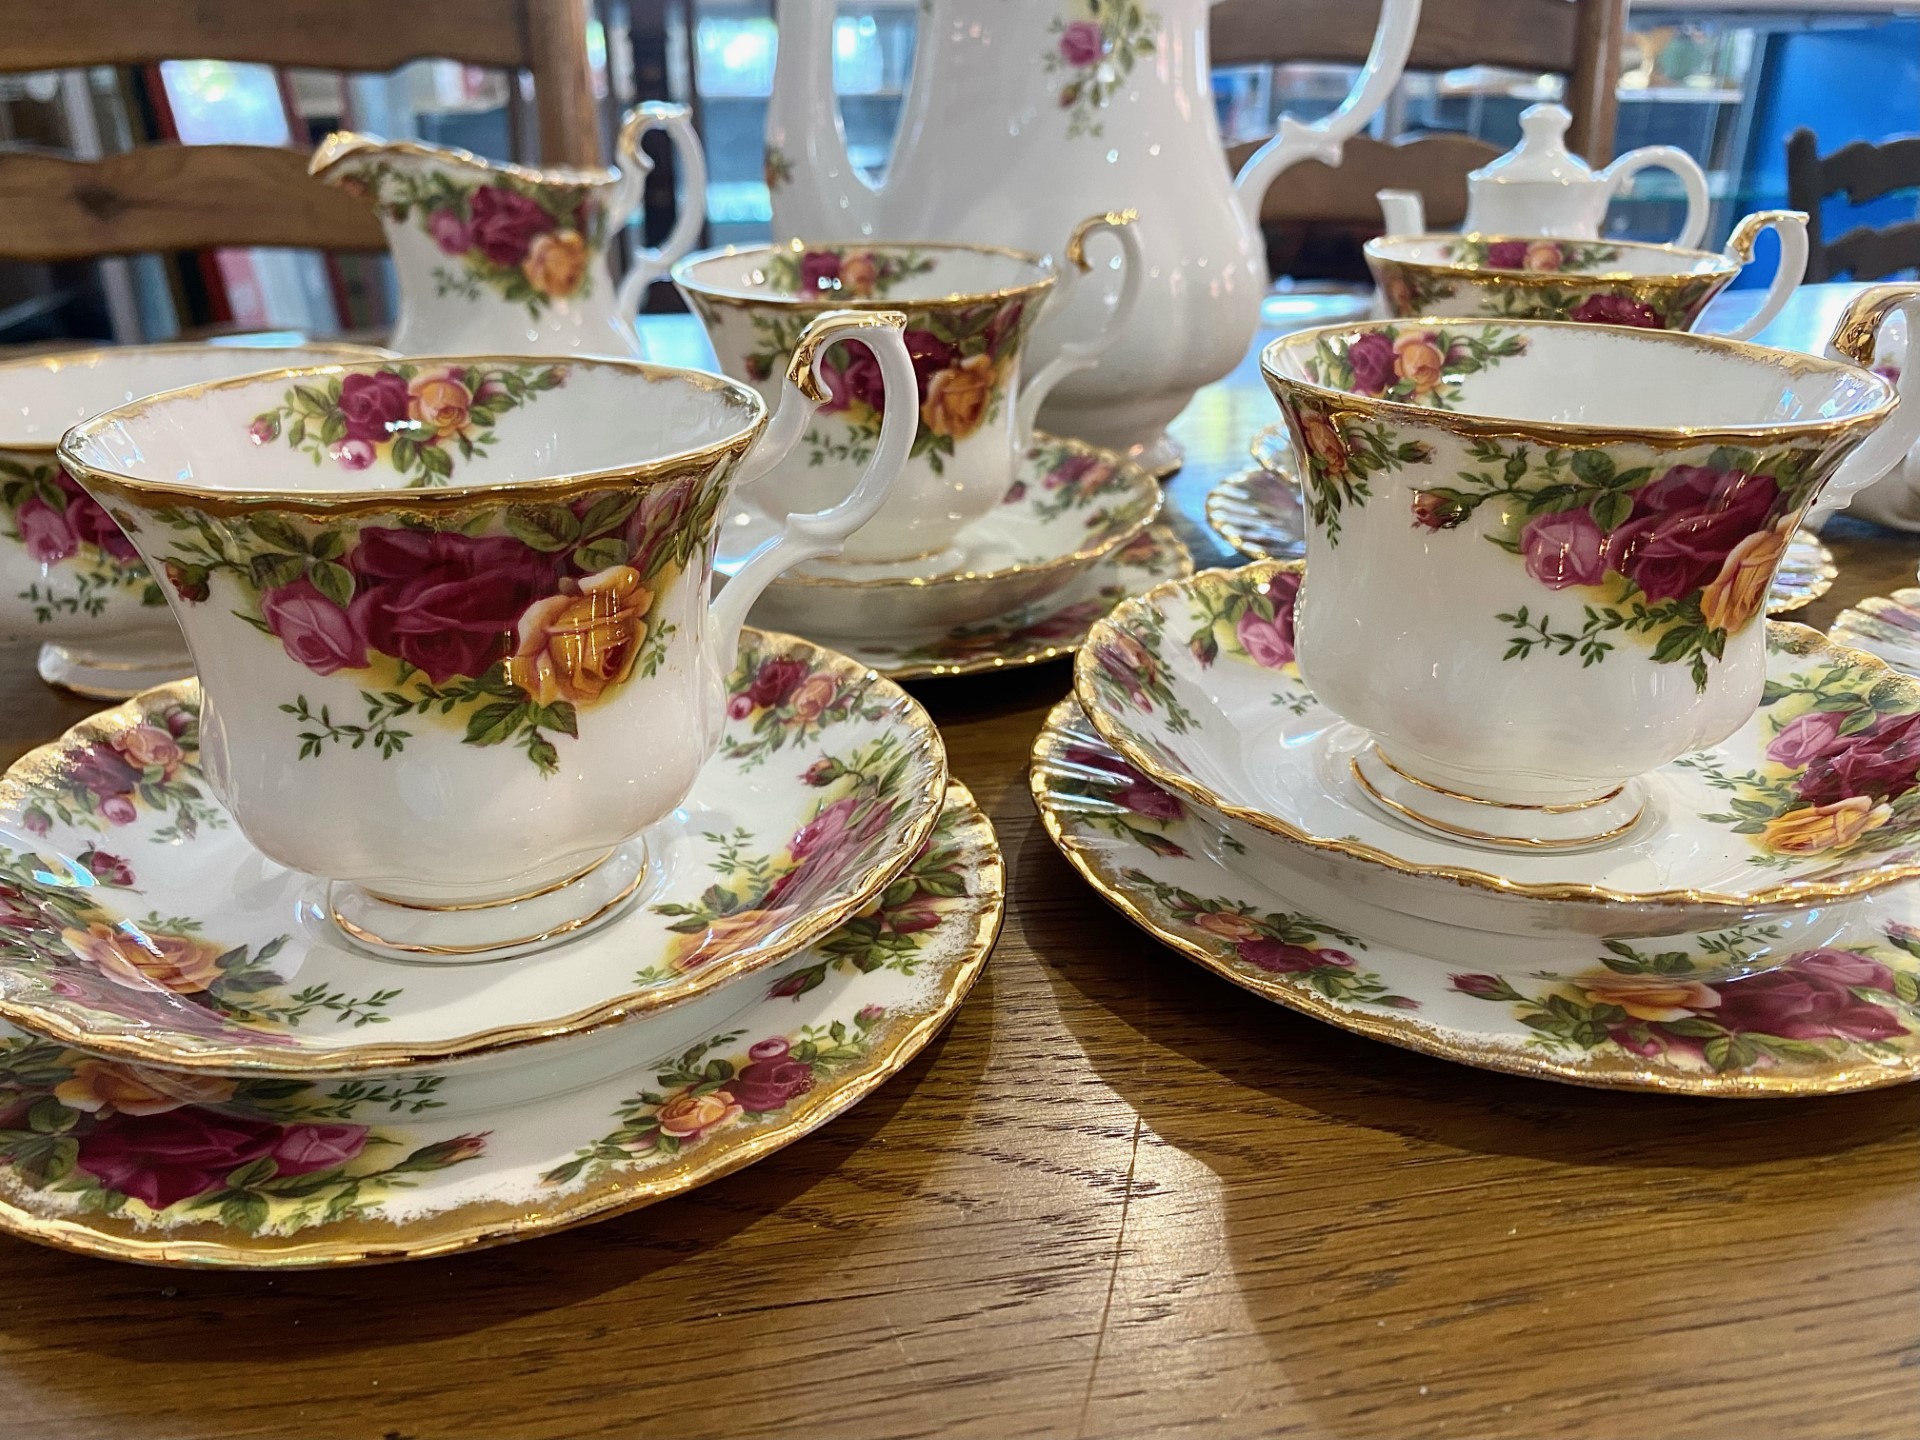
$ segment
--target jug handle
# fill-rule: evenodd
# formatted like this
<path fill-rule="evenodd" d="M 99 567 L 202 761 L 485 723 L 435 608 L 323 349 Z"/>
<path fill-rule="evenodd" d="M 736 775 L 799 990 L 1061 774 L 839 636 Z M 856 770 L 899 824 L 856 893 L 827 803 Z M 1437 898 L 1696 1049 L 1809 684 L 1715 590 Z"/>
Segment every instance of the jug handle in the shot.
<path fill-rule="evenodd" d="M 1677 147 L 1656 144 L 1627 152 L 1595 177 L 1606 184 L 1609 202 L 1629 178 L 1643 168 L 1667 169 L 1680 180 L 1685 191 L 1687 208 L 1682 228 L 1670 243 L 1681 248 L 1697 248 L 1704 235 L 1710 211 L 1710 196 L 1706 175 L 1693 157 Z"/>
<path fill-rule="evenodd" d="M 610 221 L 628 237 L 628 269 L 617 290 L 616 301 L 619 312 L 630 320 L 635 316 L 649 285 L 698 244 L 705 222 L 707 174 L 704 152 L 687 106 L 649 101 L 627 112 L 616 140 L 616 158 L 622 177 L 622 206 Z M 683 184 L 677 217 L 667 240 L 658 248 L 640 248 L 629 223 L 639 208 L 645 179 L 654 166 L 639 145 L 644 134 L 653 129 L 664 129 L 673 145 Z"/>
<path fill-rule="evenodd" d="M 1808 258 L 1807 216 L 1804 212 L 1785 210 L 1755 211 L 1741 220 L 1729 238 L 1725 254 L 1743 267 L 1753 261 L 1756 241 L 1761 232 L 1769 228 L 1776 230 L 1781 246 L 1781 260 L 1771 288 L 1757 311 L 1744 323 L 1730 330 L 1696 332 L 1727 339 L 1746 340 L 1759 332 L 1777 316 L 1803 278 Z"/>
<path fill-rule="evenodd" d="M 1247 159 L 1234 181 L 1236 195 L 1249 224 L 1257 228 L 1263 199 L 1278 175 L 1300 161 L 1314 157 L 1331 166 L 1340 164 L 1345 142 L 1361 130 L 1390 97 L 1406 66 L 1420 15 L 1421 0 L 1384 0 L 1370 53 L 1353 88 L 1334 112 L 1309 125 L 1285 113 L 1280 117 L 1276 135 Z"/>
<path fill-rule="evenodd" d="M 1898 464 L 1920 440 L 1920 365 L 1906 364 L 1897 383 L 1897 403 L 1893 414 L 1844 461 L 1825 484 L 1806 522 L 1816 527 Z M 1870 368 L 1880 332 L 1896 310 L 1904 315 L 1909 337 L 1920 335 L 1920 283 L 1895 283 L 1874 285 L 1855 296 L 1837 322 L 1827 348 L 1830 356 Z"/>
<path fill-rule="evenodd" d="M 798 563 L 839 553 L 847 537 L 876 516 L 907 460 L 919 425 L 916 375 L 903 339 L 907 316 L 899 311 L 829 311 L 809 323 L 793 350 L 778 406 L 764 432 L 740 462 L 735 492 L 749 490 L 777 469 L 804 438 L 817 411 L 833 398 L 819 368 L 832 346 L 844 340 L 866 345 L 879 363 L 884 385 L 881 429 L 872 454 L 850 495 L 823 511 L 787 514 L 778 535 L 761 542 L 748 554 L 709 608 L 710 656 L 719 674 L 731 672 L 741 630 L 755 601 L 776 577 Z M 895 397 L 914 397 L 907 403 L 889 404 Z"/>
<path fill-rule="evenodd" d="M 1076 225 L 1063 252 L 1072 269 L 1051 299 L 1048 309 L 1061 309 L 1094 268 L 1085 253 L 1086 240 L 1094 233 L 1103 231 L 1116 235 L 1122 250 L 1122 285 L 1116 303 L 1098 334 L 1088 340 L 1063 343 L 1058 354 L 1022 386 L 1016 406 L 1015 427 L 1018 454 L 1025 454 L 1031 446 L 1038 413 L 1048 394 L 1069 376 L 1095 366 L 1103 352 L 1126 330 L 1139 300 L 1146 264 L 1137 229 L 1138 211 L 1127 209 L 1088 217 Z"/>

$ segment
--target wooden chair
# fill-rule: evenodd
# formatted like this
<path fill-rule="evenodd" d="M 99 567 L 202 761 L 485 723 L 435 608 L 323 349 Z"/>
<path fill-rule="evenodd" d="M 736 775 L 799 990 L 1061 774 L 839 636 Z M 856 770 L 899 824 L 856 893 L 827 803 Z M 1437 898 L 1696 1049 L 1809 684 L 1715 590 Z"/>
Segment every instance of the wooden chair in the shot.
<path fill-rule="evenodd" d="M 587 0 L 127 0 L 0 0 L 0 73 L 151 64 L 166 59 L 202 59 L 365 72 L 387 70 L 427 56 L 534 74 L 542 159 L 552 164 L 600 165 L 601 142 L 586 44 Z M 31 153 L 0 154 L 0 260 L 61 260 L 230 246 L 286 246 L 338 251 L 384 250 L 380 224 L 366 204 L 307 176 L 307 151 L 256 146 L 159 144 L 89 162 Z"/>
<path fill-rule="evenodd" d="M 1899 271 L 1920 267 L 1920 220 L 1908 220 L 1877 229 L 1860 225 L 1829 241 L 1823 237 L 1820 202 L 1839 193 L 1851 204 L 1863 204 L 1897 191 L 1920 189 L 1920 137 L 1898 138 L 1878 145 L 1858 140 L 1822 158 L 1814 131 L 1801 127 L 1788 138 L 1786 151 L 1789 206 L 1807 212 L 1809 251 L 1807 282 L 1827 281 L 1842 273 L 1856 281 L 1879 279 Z"/>
<path fill-rule="evenodd" d="M 1617 111 L 1616 87 L 1628 0 L 1426 0 L 1407 68 L 1427 72 L 1482 65 L 1567 75 L 1567 105 L 1573 115 L 1567 145 L 1597 167 L 1611 159 Z M 1346 144 L 1343 162 L 1337 169 L 1312 160 L 1296 165 L 1267 193 L 1261 219 L 1268 227 L 1315 221 L 1380 228 L 1377 189 L 1408 188 L 1424 194 L 1428 222 L 1434 229 L 1456 228 L 1466 213 L 1466 173 L 1500 154 L 1500 149 L 1468 135 L 1441 133 L 1386 144 L 1361 136 Z M 1369 0 L 1221 0 L 1211 15 L 1213 64 L 1220 66 L 1311 61 L 1358 64 L 1368 52 L 1379 8 Z M 1232 148 L 1229 163 L 1236 169 L 1256 145 Z"/>

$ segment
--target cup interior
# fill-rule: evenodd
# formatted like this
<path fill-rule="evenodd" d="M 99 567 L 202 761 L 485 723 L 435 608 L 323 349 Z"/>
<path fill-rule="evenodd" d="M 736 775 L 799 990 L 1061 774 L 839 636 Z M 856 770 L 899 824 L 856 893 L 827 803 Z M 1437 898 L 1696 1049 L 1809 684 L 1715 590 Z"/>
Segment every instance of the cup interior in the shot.
<path fill-rule="evenodd" d="M 918 304 L 999 299 L 1008 291 L 1047 285 L 1055 272 L 1044 257 L 987 247 L 955 244 L 792 243 L 715 252 L 689 257 L 674 268 L 677 282 L 698 293 L 730 299 L 833 308 L 850 304 Z"/>
<path fill-rule="evenodd" d="M 201 382 L 289 367 L 315 366 L 376 357 L 382 352 L 354 345 L 256 346 L 181 344 L 116 348 L 25 358 L 0 364 L 0 448 L 51 449 L 71 426 L 106 411 L 155 393 Z"/>
<path fill-rule="evenodd" d="M 513 483 L 626 469 L 741 440 L 761 422 L 765 406 L 749 388 L 708 374 L 629 362 L 465 357 L 452 359 L 411 359 L 270 373 L 167 393 L 103 415 L 69 433 L 65 451 L 85 467 L 135 481 L 239 493 L 329 494 Z"/>
<path fill-rule="evenodd" d="M 1533 236 L 1441 235 L 1386 237 L 1369 242 L 1365 249 L 1372 257 L 1389 262 L 1496 273 L 1562 274 L 1582 276 L 1695 276 L 1727 274 L 1739 268 L 1724 255 L 1669 246 L 1609 240 L 1575 240 Z"/>
<path fill-rule="evenodd" d="M 1438 321 L 1430 319 L 1323 328 L 1277 339 L 1262 355 L 1269 376 L 1346 395 L 1444 409 L 1484 419 L 1634 430 L 1698 428 L 1720 431 L 1868 416 L 1892 404 L 1893 389 L 1883 378 L 1851 365 L 1671 332 L 1549 322 Z"/>

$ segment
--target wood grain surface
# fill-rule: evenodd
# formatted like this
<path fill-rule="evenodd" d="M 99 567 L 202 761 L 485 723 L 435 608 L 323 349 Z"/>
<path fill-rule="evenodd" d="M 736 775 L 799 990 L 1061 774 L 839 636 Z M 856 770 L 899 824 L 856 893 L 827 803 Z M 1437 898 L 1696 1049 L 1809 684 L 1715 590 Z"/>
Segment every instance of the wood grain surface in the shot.
<path fill-rule="evenodd" d="M 1806 1102 L 1718 1102 L 1594 1092 L 1481 1073 L 1366 1042 L 1257 1001 L 1162 950 L 1081 885 L 1038 830 L 1022 779 L 1030 737 L 1069 679 L 1059 664 L 1034 673 L 918 686 L 946 732 L 954 767 L 996 820 L 1011 872 L 1010 910 L 995 961 L 953 1026 L 909 1070 L 846 1118 L 746 1172 L 634 1216 L 515 1247 L 434 1263 L 310 1276 L 211 1275 L 138 1270 L 0 1240 L 0 1432 L 46 1440 L 86 1437 L 365 1437 L 369 1440 L 661 1436 L 1283 1436 L 1655 1440 L 1705 1436 L 1912 1440 L 1920 1405 L 1920 1087 Z M 1196 523 L 1203 494 L 1274 411 L 1246 369 L 1182 418 L 1189 463 L 1170 491 L 1202 564 L 1227 558 Z M 1823 624 L 1845 600 L 1911 581 L 1920 541 L 1842 522 L 1833 528 L 1843 578 L 1808 617 Z M 0 734 L 9 757 L 88 712 L 32 680 L 29 648 L 1 652 Z"/>

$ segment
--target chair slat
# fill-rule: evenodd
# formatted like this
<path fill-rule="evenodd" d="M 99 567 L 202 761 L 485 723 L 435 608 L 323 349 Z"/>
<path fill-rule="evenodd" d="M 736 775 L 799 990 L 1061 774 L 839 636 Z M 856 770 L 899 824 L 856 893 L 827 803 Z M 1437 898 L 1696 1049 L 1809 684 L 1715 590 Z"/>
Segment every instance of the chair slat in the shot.
<path fill-rule="evenodd" d="M 1858 226 L 1825 245 L 1825 261 L 1828 277 L 1844 274 L 1859 281 L 1878 279 L 1902 270 L 1920 268 L 1920 221 L 1907 221 L 1876 229 Z"/>
<path fill-rule="evenodd" d="M 1572 67 L 1575 57 L 1578 7 L 1572 0 L 1431 0 L 1423 8 L 1409 64 L 1414 70 L 1443 70 L 1483 64 L 1565 73 Z M 1223 65 L 1317 61 L 1357 63 L 1367 54 L 1378 18 L 1377 0 L 1221 0 L 1210 16 L 1213 63 Z"/>
<path fill-rule="evenodd" d="M 1262 204 L 1261 219 L 1264 224 L 1306 220 L 1344 222 L 1379 227 L 1382 219 L 1374 195 L 1381 188 L 1411 189 L 1423 193 L 1429 227 L 1439 229 L 1456 228 L 1464 217 L 1467 199 L 1465 174 L 1499 154 L 1499 148 L 1465 134 L 1441 132 L 1389 144 L 1358 136 L 1347 144 L 1342 165 L 1336 170 L 1316 161 L 1305 161 L 1284 173 L 1269 191 Z M 1247 144 L 1229 150 L 1229 161 L 1236 169 L 1256 147 Z"/>

